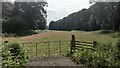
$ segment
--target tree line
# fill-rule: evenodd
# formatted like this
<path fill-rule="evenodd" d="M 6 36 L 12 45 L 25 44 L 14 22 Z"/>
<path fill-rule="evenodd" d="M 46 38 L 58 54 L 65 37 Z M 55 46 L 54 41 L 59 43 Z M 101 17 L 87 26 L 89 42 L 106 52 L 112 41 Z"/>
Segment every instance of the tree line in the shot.
<path fill-rule="evenodd" d="M 8 2 L 2 2 L 2 29 L 3 33 L 18 33 L 22 32 L 21 33 L 25 31 L 38 30 L 42 29 L 40 30 L 46 29 L 46 17 L 47 17 L 46 13 L 47 13 L 45 9 L 43 8 L 48 4 L 45 2 L 16 2 L 12 3 Z"/>
<path fill-rule="evenodd" d="M 49 25 L 49 29 L 52 30 L 83 30 L 87 31 L 96 30 L 109 30 L 116 31 L 120 30 L 120 22 L 119 24 L 120 20 L 120 2 L 113 2 L 109 3 L 101 2 L 102 3 L 98 2 L 96 3 L 95 3 L 87 9 L 82 9 L 81 11 L 77 12 L 74 13 L 69 15 L 66 17 L 65 17 L 62 19 L 55 21 L 51 21 Z"/>

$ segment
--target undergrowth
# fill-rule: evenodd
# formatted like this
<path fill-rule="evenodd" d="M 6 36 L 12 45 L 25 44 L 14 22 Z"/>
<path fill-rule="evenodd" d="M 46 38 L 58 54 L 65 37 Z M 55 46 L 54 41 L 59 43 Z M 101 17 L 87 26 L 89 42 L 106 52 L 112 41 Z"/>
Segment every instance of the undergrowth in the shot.
<path fill-rule="evenodd" d="M 74 61 L 79 64 L 83 64 L 89 67 L 99 68 L 103 67 L 101 68 L 117 67 L 120 67 L 120 63 L 119 65 L 120 61 L 120 57 L 119 59 L 120 55 L 120 49 L 119 51 L 120 47 L 119 49 L 120 44 L 119 40 L 117 44 L 117 46 L 113 46 L 112 43 L 108 42 L 110 43 L 97 43 L 97 48 L 96 46 L 95 51 L 86 49 L 82 49 L 77 51 L 73 54 L 71 56 L 73 60 Z"/>
<path fill-rule="evenodd" d="M 5 44 L 2 50 L 2 68 L 23 68 L 23 66 L 25 66 L 28 62 L 28 57 L 27 52 L 23 50 L 23 49 L 19 44 L 15 43 L 7 43 L 9 44 Z"/>

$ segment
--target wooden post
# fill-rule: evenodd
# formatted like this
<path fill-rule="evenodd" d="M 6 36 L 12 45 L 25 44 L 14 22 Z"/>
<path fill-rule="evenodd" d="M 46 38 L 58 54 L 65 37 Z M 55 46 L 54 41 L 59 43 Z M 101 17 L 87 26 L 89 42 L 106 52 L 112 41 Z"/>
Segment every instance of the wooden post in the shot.
<path fill-rule="evenodd" d="M 75 35 L 70 36 L 72 37 L 71 44 L 71 54 L 73 54 L 75 50 Z"/>
<path fill-rule="evenodd" d="M 96 41 L 93 41 L 93 48 L 97 47 L 96 46 Z"/>
<path fill-rule="evenodd" d="M 60 52 L 59 50 L 61 56 L 61 40 L 60 42 Z"/>
<path fill-rule="evenodd" d="M 37 42 L 36 45 L 36 57 L 38 57 L 38 53 Z"/>
<path fill-rule="evenodd" d="M 48 57 L 50 57 L 50 42 L 48 42 Z"/>

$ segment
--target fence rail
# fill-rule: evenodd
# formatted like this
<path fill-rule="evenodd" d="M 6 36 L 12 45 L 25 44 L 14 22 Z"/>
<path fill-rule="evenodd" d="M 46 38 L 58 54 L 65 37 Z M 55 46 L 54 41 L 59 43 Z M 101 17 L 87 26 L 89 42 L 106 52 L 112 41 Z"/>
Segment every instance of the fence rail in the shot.
<path fill-rule="evenodd" d="M 97 47 L 96 46 L 96 41 L 90 42 L 78 41 L 75 40 L 75 35 L 72 35 L 71 45 L 71 49 L 70 53 L 73 54 L 77 48 L 78 51 L 78 49 L 82 49 L 82 46 L 88 46 L 92 48 L 84 48 L 87 49 L 95 50 L 93 48 Z"/>
<path fill-rule="evenodd" d="M 90 42 L 78 41 L 74 41 L 77 43 L 82 43 L 93 44 L 93 42 L 89 41 Z"/>
<path fill-rule="evenodd" d="M 43 43 L 54 42 L 70 42 L 72 40 L 61 40 L 57 41 L 49 41 L 37 42 L 26 42 L 20 44 L 25 44 L 36 43 Z"/>
<path fill-rule="evenodd" d="M 38 55 L 39 52 L 38 47 L 39 49 L 38 45 L 39 44 L 43 43 L 47 44 L 47 47 L 48 57 L 52 56 L 51 55 L 51 50 L 52 52 L 51 48 L 52 50 L 51 45 L 51 43 L 55 42 L 56 43 L 60 43 L 58 44 L 59 46 L 58 45 L 59 50 L 59 54 L 62 55 L 62 43 L 66 42 L 70 42 L 71 47 L 70 45 L 69 48 L 70 46 L 70 50 L 69 50 L 72 55 L 74 53 L 76 49 L 81 49 L 84 45 L 85 47 L 88 46 L 92 48 L 85 48 L 88 49 L 94 50 L 94 49 L 96 46 L 96 41 L 91 42 L 87 42 L 75 40 L 75 35 L 70 36 L 72 37 L 72 40 L 64 40 L 52 41 L 48 41 L 34 42 L 27 42 L 21 43 L 23 47 L 27 44 L 35 44 L 34 48 L 35 46 L 35 53 L 38 58 Z M 8 41 L 4 41 L 4 43 L 8 43 Z M 43 49 L 44 49 L 44 48 L 43 47 Z"/>
<path fill-rule="evenodd" d="M 70 48 L 70 53 L 73 54 L 77 48 L 78 51 L 78 49 L 82 49 L 83 46 L 87 46 L 92 48 L 84 48 L 87 49 L 95 50 L 93 48 L 97 47 L 96 46 L 96 41 L 90 42 L 92 41 L 87 42 L 81 41 L 76 40 L 78 41 L 75 40 L 75 35 L 70 36 L 72 37 L 72 40 L 63 40 L 55 41 L 51 41 L 37 42 L 28 42 L 22 43 L 23 47 L 26 43 L 27 44 L 35 43 L 36 45 L 36 56 L 38 56 L 38 44 L 42 43 L 46 43 L 48 48 L 48 55 L 50 58 L 51 54 L 51 46 L 50 48 L 51 44 L 51 43 L 55 42 L 60 44 L 58 44 L 59 46 L 59 51 L 60 49 L 59 53 L 61 56 L 62 50 L 62 43 L 65 42 L 70 42 L 71 47 Z"/>

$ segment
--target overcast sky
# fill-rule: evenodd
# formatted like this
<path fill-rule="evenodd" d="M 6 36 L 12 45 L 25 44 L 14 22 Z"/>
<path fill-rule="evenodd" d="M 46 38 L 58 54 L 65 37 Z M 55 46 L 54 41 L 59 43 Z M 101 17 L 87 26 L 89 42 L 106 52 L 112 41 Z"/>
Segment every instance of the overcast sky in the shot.
<path fill-rule="evenodd" d="M 89 8 L 90 7 L 89 0 L 47 0 L 48 4 L 47 10 L 48 14 L 47 12 L 48 18 L 47 16 L 48 23 L 51 21 L 55 21 L 59 19 L 61 19 L 66 16 L 67 16 L 72 13 L 82 10 L 84 8 Z"/>
<path fill-rule="evenodd" d="M 73 13 L 76 12 L 77 12 L 83 9 L 84 8 L 89 8 L 90 7 L 89 0 L 47 0 L 48 3 L 48 7 L 44 8 L 47 9 L 47 16 L 48 14 L 47 19 L 47 23 L 48 21 L 47 25 L 50 21 L 55 21 L 59 19 L 61 19 L 66 16 L 68 16 L 68 15 Z M 13 1 L 15 0 L 10 0 Z"/>

